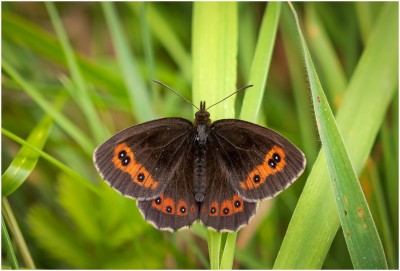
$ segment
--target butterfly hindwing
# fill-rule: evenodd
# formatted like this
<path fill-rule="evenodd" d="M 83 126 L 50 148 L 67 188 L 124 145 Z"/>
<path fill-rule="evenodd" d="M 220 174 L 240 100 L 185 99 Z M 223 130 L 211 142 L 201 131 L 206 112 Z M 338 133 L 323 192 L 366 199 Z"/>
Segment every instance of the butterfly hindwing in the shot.
<path fill-rule="evenodd" d="M 218 158 L 218 157 L 214 151 L 214 147 L 210 142 L 207 146 L 206 152 L 207 154 L 207 183 L 205 196 L 200 209 L 200 220 L 206 227 L 211 228 L 217 231 L 236 231 L 241 227 L 248 224 L 251 218 L 255 215 L 257 207 L 257 203 L 247 202 L 234 190 L 228 179 L 230 177 L 225 170 L 223 170 L 224 165 Z"/>
<path fill-rule="evenodd" d="M 275 196 L 286 188 L 297 179 L 304 170 L 306 161 L 303 153 L 289 141 L 279 134 L 269 129 L 248 122 L 237 120 L 221 120 L 214 122 L 211 126 L 211 131 L 209 139 L 211 141 L 222 164 L 222 170 L 226 172 L 228 181 L 236 192 L 247 201 L 254 202 Z"/>
<path fill-rule="evenodd" d="M 194 221 L 198 219 L 198 205 L 195 201 L 194 197 L 193 180 L 193 165 L 194 157 L 192 147 L 187 141 L 186 148 L 181 147 L 179 160 L 176 161 L 177 167 L 174 171 L 173 177 L 164 190 L 157 198 L 149 201 L 138 201 L 138 206 L 146 220 L 159 229 L 171 231 L 175 231 L 184 228 L 189 227 Z"/>
<path fill-rule="evenodd" d="M 97 148 L 94 153 L 94 162 L 99 172 L 109 185 L 124 195 L 140 200 L 154 199 L 163 192 L 180 165 L 177 163 L 183 154 L 180 152 L 186 148 L 187 140 L 191 136 L 189 132 L 193 125 L 187 120 L 179 118 L 166 118 L 133 126 L 118 133 L 106 141 Z"/>

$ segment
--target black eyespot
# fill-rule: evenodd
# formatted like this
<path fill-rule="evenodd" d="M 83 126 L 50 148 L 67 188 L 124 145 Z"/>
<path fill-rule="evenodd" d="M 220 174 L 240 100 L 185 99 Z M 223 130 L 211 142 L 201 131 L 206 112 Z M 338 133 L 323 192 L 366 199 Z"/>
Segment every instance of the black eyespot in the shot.
<path fill-rule="evenodd" d="M 223 213 L 226 215 L 229 214 L 229 210 L 230 212 L 229 207 L 228 209 L 227 207 L 223 209 Z"/>
<path fill-rule="evenodd" d="M 118 153 L 118 157 L 121 161 L 127 154 L 127 152 L 124 150 L 123 150 Z"/>
<path fill-rule="evenodd" d="M 260 181 L 260 176 L 257 174 L 253 176 L 253 182 L 255 183 L 259 183 Z"/>
<path fill-rule="evenodd" d="M 213 206 L 210 210 L 211 215 L 212 214 L 215 214 L 216 212 L 216 208 L 214 207 Z"/>
<path fill-rule="evenodd" d="M 129 156 L 124 157 L 121 161 L 123 166 L 127 166 L 130 162 L 131 160 Z"/>
<path fill-rule="evenodd" d="M 180 209 L 181 214 L 182 213 L 186 213 L 186 208 L 182 206 Z"/>
<path fill-rule="evenodd" d="M 273 158 L 278 164 L 281 160 L 281 158 L 279 154 L 275 153 L 274 153 L 272 157 L 273 157 Z"/>
<path fill-rule="evenodd" d="M 171 206 L 167 206 L 166 209 L 167 212 L 170 213 L 172 212 L 172 207 Z"/>
<path fill-rule="evenodd" d="M 158 205 L 160 205 L 162 201 L 160 197 L 157 198 L 153 201 Z"/>
<path fill-rule="evenodd" d="M 268 161 L 268 165 L 273 169 L 275 169 L 277 165 L 278 164 L 274 161 L 276 160 L 270 159 Z"/>
<path fill-rule="evenodd" d="M 139 182 L 143 182 L 145 178 L 144 174 L 143 173 L 139 173 L 137 177 L 137 179 Z"/>
<path fill-rule="evenodd" d="M 238 200 L 237 199 L 234 203 L 234 205 L 236 208 L 240 208 L 241 204 L 242 203 Z"/>

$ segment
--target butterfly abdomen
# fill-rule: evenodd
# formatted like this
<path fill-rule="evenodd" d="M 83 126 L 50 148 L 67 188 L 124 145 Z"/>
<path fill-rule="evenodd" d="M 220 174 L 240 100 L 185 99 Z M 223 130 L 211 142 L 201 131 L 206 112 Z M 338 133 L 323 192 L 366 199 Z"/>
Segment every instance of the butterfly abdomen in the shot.
<path fill-rule="evenodd" d="M 195 142 L 194 155 L 195 159 L 194 160 L 194 180 L 193 178 L 194 186 L 194 190 L 195 198 L 196 202 L 202 202 L 204 198 L 206 189 L 206 148 L 206 142 L 208 134 L 208 125 L 197 125 L 197 133 Z"/>

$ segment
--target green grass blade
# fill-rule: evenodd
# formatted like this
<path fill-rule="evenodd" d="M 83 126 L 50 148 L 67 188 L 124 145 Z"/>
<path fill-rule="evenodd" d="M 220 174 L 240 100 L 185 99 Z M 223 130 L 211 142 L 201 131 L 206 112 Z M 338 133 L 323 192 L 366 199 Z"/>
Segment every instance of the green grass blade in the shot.
<path fill-rule="evenodd" d="M 34 24 L 24 18 L 19 17 L 13 14 L 6 12 L 2 12 L 2 36 L 4 40 L 9 40 L 20 46 L 25 47 L 53 62 L 62 66 L 66 67 L 67 64 L 60 45 L 58 41 L 46 31 Z M 77 54 L 77 59 L 86 79 L 89 80 L 113 93 L 120 89 L 123 89 L 124 85 L 118 73 L 111 70 L 99 64 L 97 64 Z"/>
<path fill-rule="evenodd" d="M 47 113 L 65 132 L 79 144 L 86 153 L 91 155 L 94 147 L 92 143 L 81 130 L 77 127 L 67 118 L 60 112 L 55 109 L 43 96 L 38 90 L 26 81 L 23 78 L 8 62 L 7 60 L 3 59 L 2 62 L 2 66 L 4 70 L 17 84 L 21 86 L 24 91 L 41 107 L 43 111 Z"/>
<path fill-rule="evenodd" d="M 10 205 L 7 198 L 3 198 L 2 201 L 2 213 L 4 217 L 4 219 L 9 228 L 14 239 L 14 241 L 18 249 L 22 259 L 24 262 L 26 268 L 31 269 L 35 269 L 35 265 L 27 245 L 20 228 L 14 215 Z"/>
<path fill-rule="evenodd" d="M 143 38 L 143 42 L 142 40 L 143 45 L 147 71 L 149 78 L 153 80 L 158 78 L 156 72 L 154 61 L 153 43 L 149 25 L 148 12 L 147 12 L 149 3 L 144 2 L 140 2 L 140 19 L 141 31 Z M 152 91 L 152 96 L 155 97 L 156 104 L 158 105 L 160 100 L 160 92 L 155 90 L 155 84 L 150 84 L 150 88 Z"/>
<path fill-rule="evenodd" d="M 70 72 L 75 89 L 73 92 L 72 98 L 76 101 L 86 118 L 88 125 L 97 144 L 101 143 L 104 138 L 104 134 L 108 135 L 109 133 L 105 131 L 106 127 L 102 125 L 102 122 L 96 112 L 93 102 L 88 93 L 88 87 L 85 81 L 72 48 L 70 44 L 66 33 L 63 27 L 62 22 L 59 16 L 54 3 L 50 2 L 45 2 L 46 6 L 55 30 L 60 41 Z"/>
<path fill-rule="evenodd" d="M 35 167 L 37 162 L 39 158 L 39 154 L 31 149 L 27 147 L 22 147 L 19 151 L 6 170 L 2 175 L 1 188 L 2 186 L 2 196 L 5 197 L 9 195 L 15 191 L 19 186 L 23 184 L 30 174 Z M 52 119 L 48 116 L 45 116 L 31 132 L 26 141 L 39 149 L 42 149 L 46 142 L 49 134 L 53 125 Z"/>
<path fill-rule="evenodd" d="M 289 68 L 291 84 L 293 90 L 294 98 L 296 102 L 296 113 L 300 124 L 299 129 L 301 136 L 302 148 L 307 158 L 308 165 L 312 165 L 316 158 L 320 147 L 318 141 L 314 117 L 309 112 L 310 105 L 309 96 L 307 92 L 307 82 L 304 76 L 304 61 L 301 60 L 301 52 L 299 48 L 298 34 L 292 24 L 292 14 L 285 8 L 282 13 L 280 26 L 286 55 Z"/>
<path fill-rule="evenodd" d="M 193 53 L 193 102 L 198 106 L 200 101 L 207 101 L 209 106 L 221 100 L 226 97 L 235 90 L 236 80 L 237 50 L 238 24 L 237 3 L 228 3 L 194 2 L 192 39 Z M 221 240 L 222 234 L 209 231 L 208 238 L 210 261 L 211 269 L 220 269 L 220 258 Z M 234 99 L 231 98 L 216 106 L 210 109 L 210 116 L 215 119 L 234 117 Z M 226 257 L 223 266 L 232 268 L 233 262 L 228 263 L 229 257 Z M 235 244 L 229 243 L 224 249 L 234 250 Z"/>
<path fill-rule="evenodd" d="M 313 103 L 317 124 L 325 156 L 327 161 L 330 178 L 334 193 L 338 210 L 340 220 L 347 245 L 355 269 L 380 269 L 387 268 L 384 251 L 373 219 L 358 179 L 352 165 L 344 142 L 336 124 L 334 117 L 320 82 L 306 43 L 301 31 L 295 10 L 293 9 L 294 16 L 295 16 L 300 37 L 306 65 L 307 73 L 309 80 Z"/>
<path fill-rule="evenodd" d="M 221 258 L 220 269 L 232 269 L 232 264 L 234 259 L 235 253 L 235 248 L 237 235 L 237 231 L 233 233 L 227 234 L 226 242 L 225 243 L 223 252 Z"/>
<path fill-rule="evenodd" d="M 222 234 L 209 230 L 207 233 L 207 240 L 209 253 L 210 261 L 210 268 L 213 270 L 218 270 L 220 266 L 220 258 L 221 244 Z"/>
<path fill-rule="evenodd" d="M 189 54 L 185 48 L 182 42 L 171 27 L 168 19 L 164 17 L 164 14 L 160 12 L 155 8 L 154 3 L 150 3 L 146 6 L 147 10 L 148 22 L 155 39 L 159 41 L 179 68 L 182 73 L 187 81 L 191 83 L 192 77 L 192 62 Z M 130 5 L 135 13 L 137 14 L 141 11 L 138 3 L 132 3 Z"/>
<path fill-rule="evenodd" d="M 128 93 L 128 96 L 130 100 L 132 111 L 137 118 L 138 122 L 142 122 L 150 120 L 156 117 L 151 105 L 149 96 L 146 85 L 142 80 L 135 58 L 129 47 L 127 39 L 124 36 L 123 31 L 119 22 L 117 13 L 113 3 L 107 2 L 101 2 L 103 9 L 110 31 L 111 36 L 114 43 L 117 58 Z"/>
<path fill-rule="evenodd" d="M 221 100 L 236 90 L 237 41 L 238 34 L 237 7 L 237 3 L 194 3 L 193 22 L 193 35 L 192 39 L 193 53 L 193 103 L 198 107 L 201 101 L 206 101 L 206 107 Z M 211 119 L 216 120 L 221 118 L 234 117 L 234 99 L 230 98 L 217 106 L 210 108 Z"/>
<path fill-rule="evenodd" d="M 339 104 L 347 85 L 347 79 L 339 58 L 335 52 L 333 46 L 330 41 L 323 26 L 313 3 L 305 6 L 307 34 L 311 50 L 315 55 L 318 60 L 318 67 L 320 68 L 319 72 L 325 87 L 325 91 L 327 94 L 330 104 L 334 105 L 334 112 Z"/>
<path fill-rule="evenodd" d="M 6 129 L 2 128 L 2 134 L 8 137 L 14 141 L 24 146 L 28 147 L 38 153 L 42 157 L 67 174 L 73 178 L 70 179 L 77 181 L 97 194 L 101 195 L 100 189 L 88 180 L 87 180 L 78 174 L 72 169 L 68 167 L 58 160 L 34 146 L 22 139 Z"/>
<path fill-rule="evenodd" d="M 336 121 L 348 149 L 352 164 L 357 174 L 360 173 L 370 152 L 386 111 L 396 89 L 398 81 L 398 70 L 397 59 L 398 49 L 397 12 L 398 8 L 397 3 L 387 3 L 379 17 L 367 45 L 348 85 L 342 104 L 338 109 Z M 274 266 L 278 269 L 317 269 L 321 268 L 332 241 L 340 224 L 335 201 L 332 192 L 324 155 L 321 152 L 314 165 L 295 210 Z"/>
<path fill-rule="evenodd" d="M 12 269 L 19 269 L 18 261 L 17 261 L 10 239 L 7 229 L 7 228 L 4 221 L 3 216 L 1 217 L 2 223 L 2 238 L 4 241 L 5 249 L 8 259 L 10 262 Z"/>
<path fill-rule="evenodd" d="M 282 3 L 278 2 L 270 2 L 267 6 L 264 14 L 260 32 L 258 36 L 257 44 L 251 67 L 249 80 L 248 83 L 254 85 L 252 89 L 246 91 L 243 101 L 242 108 L 240 114 L 240 119 L 255 122 L 257 122 L 260 110 L 269 69 L 276 36 Z"/>

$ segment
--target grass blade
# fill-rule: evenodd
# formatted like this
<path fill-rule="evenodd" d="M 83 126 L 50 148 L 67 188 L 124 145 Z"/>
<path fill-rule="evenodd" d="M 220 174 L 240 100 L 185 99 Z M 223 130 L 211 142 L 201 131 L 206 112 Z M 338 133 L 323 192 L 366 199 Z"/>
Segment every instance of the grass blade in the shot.
<path fill-rule="evenodd" d="M 348 150 L 354 169 L 358 175 L 361 171 L 369 154 L 391 99 L 396 90 L 398 79 L 398 68 L 396 55 L 398 54 L 397 3 L 387 3 L 378 19 L 373 32 L 354 73 L 349 83 L 341 106 L 338 110 L 336 120 Z M 333 197 L 324 155 L 321 152 L 314 165 L 295 210 L 274 266 L 278 269 L 317 269 L 321 268 L 332 241 L 340 224 L 335 201 Z"/>
<path fill-rule="evenodd" d="M 124 36 L 123 31 L 120 25 L 114 3 L 106 2 L 101 2 L 103 9 L 110 31 L 114 44 L 117 57 L 126 87 L 128 91 L 128 96 L 130 100 L 132 111 L 137 118 L 138 122 L 142 122 L 150 120 L 156 117 L 151 105 L 149 95 L 145 83 L 142 81 L 136 61 L 133 54 L 129 48 L 127 40 Z"/>
<path fill-rule="evenodd" d="M 2 223 L 2 236 L 4 239 L 5 248 L 7 256 L 10 262 L 12 269 L 19 269 L 19 267 L 10 239 L 7 229 L 7 228 L 4 221 L 3 216 L 1 217 Z"/>
<path fill-rule="evenodd" d="M 260 32 L 258 38 L 257 44 L 250 72 L 250 77 L 248 83 L 254 85 L 253 89 L 247 91 L 244 97 L 242 108 L 240 114 L 240 119 L 255 122 L 257 122 L 260 110 L 269 69 L 276 36 L 282 3 L 278 2 L 270 2 L 267 6 L 264 14 Z"/>
<path fill-rule="evenodd" d="M 7 198 L 3 198 L 2 201 L 2 213 L 4 217 L 4 219 L 6 223 L 9 227 L 12 235 L 17 246 L 19 250 L 21 257 L 25 264 L 25 267 L 29 269 L 35 269 L 35 265 L 27 245 L 20 228 L 13 213 L 10 205 Z"/>
<path fill-rule="evenodd" d="M 5 197 L 11 194 L 23 184 L 30 174 L 36 165 L 39 158 L 39 154 L 31 149 L 27 147 L 22 147 L 17 154 L 2 176 L 1 187 L 2 185 L 2 196 Z M 27 137 L 27 142 L 41 150 L 46 142 L 49 134 L 51 130 L 53 124 L 52 120 L 49 116 L 45 116 L 39 123 L 31 132 L 28 138 Z"/>
<path fill-rule="evenodd" d="M 321 85 L 306 43 L 301 31 L 296 12 L 292 6 L 293 15 L 295 16 L 303 50 L 311 91 L 315 115 L 323 149 L 326 157 L 331 182 L 335 197 L 339 215 L 345 238 L 353 264 L 356 269 L 380 269 L 387 268 L 384 252 L 377 230 L 367 203 L 354 169 L 353 168 L 346 147 L 336 123 L 328 102 Z"/>
<path fill-rule="evenodd" d="M 176 34 L 170 24 L 169 20 L 164 17 L 163 13 L 160 12 L 155 8 L 153 3 L 148 3 L 146 7 L 147 10 L 148 22 L 154 36 L 163 46 L 170 56 L 174 61 L 188 82 L 192 82 L 192 62 L 189 54 L 185 48 L 182 42 Z M 138 15 L 140 11 L 139 3 L 130 3 L 129 5 L 131 6 L 134 12 Z"/>
<path fill-rule="evenodd" d="M 97 114 L 92 101 L 88 93 L 88 87 L 85 81 L 72 48 L 70 44 L 66 33 L 63 27 L 62 22 L 59 16 L 54 3 L 50 2 L 45 2 L 46 6 L 55 30 L 60 41 L 63 52 L 65 56 L 74 85 L 72 97 L 80 107 L 86 118 L 87 123 L 91 130 L 93 137 L 98 145 L 104 138 L 104 134 L 108 135 L 109 131 L 105 131 L 106 127 L 102 125 L 102 122 Z"/>
<path fill-rule="evenodd" d="M 223 99 L 233 92 L 236 88 L 237 42 L 238 33 L 237 28 L 237 3 L 195 3 L 193 15 L 193 35 L 192 39 L 193 53 L 193 103 L 198 106 L 201 101 L 207 101 L 206 107 Z M 234 99 L 228 99 L 217 106 L 210 108 L 210 114 L 213 120 L 230 117 L 234 117 Z"/>
<path fill-rule="evenodd" d="M 70 179 L 77 181 L 81 184 L 83 185 L 97 194 L 101 195 L 100 189 L 91 182 L 87 180 L 75 172 L 75 171 L 68 167 L 58 160 L 34 146 L 17 136 L 11 132 L 3 128 L 2 129 L 2 134 L 8 137 L 16 142 L 33 150 L 40 154 L 41 158 L 42 157 L 60 169 L 67 174 L 73 178 Z"/>
<path fill-rule="evenodd" d="M 217 102 L 226 97 L 235 90 L 236 80 L 237 50 L 238 24 L 237 3 L 195 2 L 193 14 L 193 35 L 192 39 L 193 49 L 193 102 L 198 105 L 200 101 L 207 101 L 209 106 Z M 220 269 L 220 255 L 222 234 L 209 231 L 208 238 L 210 261 L 211 269 Z M 222 118 L 234 117 L 234 99 L 228 99 L 217 106 L 210 108 L 210 114 L 214 120 Z M 230 258 L 225 256 L 223 266 L 227 268 L 232 268 L 233 262 L 227 262 Z M 235 243 L 230 243 L 223 248 L 234 251 Z M 230 235 L 236 233 L 228 233 Z"/>
<path fill-rule="evenodd" d="M 5 71 L 17 84 L 21 86 L 26 93 L 42 108 L 42 110 L 52 117 L 52 118 L 65 132 L 79 144 L 86 153 L 91 155 L 94 147 L 92 143 L 81 130 L 77 127 L 67 118 L 61 113 L 54 108 L 50 104 L 37 89 L 24 80 L 22 76 L 9 64 L 7 60 L 3 59 L 2 66 Z"/>

